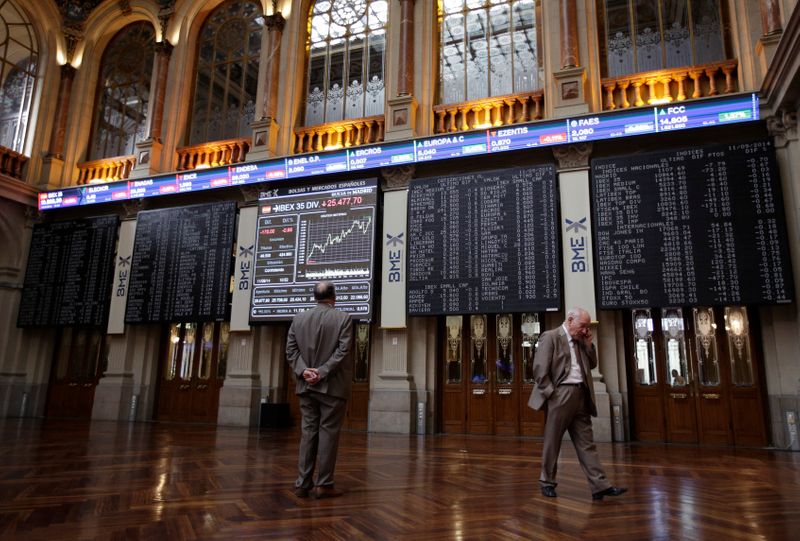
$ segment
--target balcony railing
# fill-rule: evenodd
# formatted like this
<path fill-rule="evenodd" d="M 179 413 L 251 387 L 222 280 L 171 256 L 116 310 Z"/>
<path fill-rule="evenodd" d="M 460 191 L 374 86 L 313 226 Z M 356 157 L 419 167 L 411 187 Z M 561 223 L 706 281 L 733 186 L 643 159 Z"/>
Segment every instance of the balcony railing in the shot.
<path fill-rule="evenodd" d="M 122 156 L 102 159 L 84 162 L 77 165 L 79 171 L 78 184 L 81 185 L 93 182 L 107 182 L 127 179 L 136 162 L 135 156 Z"/>
<path fill-rule="evenodd" d="M 0 174 L 14 178 L 18 180 L 23 180 L 23 170 L 29 158 L 4 146 L 0 146 Z"/>
<path fill-rule="evenodd" d="M 544 96 L 542 89 L 531 93 L 523 93 L 487 98 L 454 104 L 443 104 L 434 106 L 433 110 L 437 117 L 435 132 L 440 133 L 462 131 L 479 128 L 516 124 L 541 119 L 543 114 Z"/>
<path fill-rule="evenodd" d="M 623 109 L 651 104 L 666 103 L 735 92 L 737 91 L 737 71 L 738 63 L 736 59 L 727 61 L 695 66 L 633 74 L 622 77 L 602 79 L 605 96 L 603 106 L 604 110 Z"/>
<path fill-rule="evenodd" d="M 244 162 L 251 145 L 251 138 L 243 138 L 212 142 L 189 146 L 176 149 L 178 160 L 177 170 L 191 170 L 200 167 L 212 167 Z"/>
<path fill-rule="evenodd" d="M 295 136 L 294 153 L 302 153 L 318 151 L 329 149 L 364 145 L 383 141 L 384 133 L 385 119 L 383 115 L 335 122 L 313 126 L 295 128 Z"/>

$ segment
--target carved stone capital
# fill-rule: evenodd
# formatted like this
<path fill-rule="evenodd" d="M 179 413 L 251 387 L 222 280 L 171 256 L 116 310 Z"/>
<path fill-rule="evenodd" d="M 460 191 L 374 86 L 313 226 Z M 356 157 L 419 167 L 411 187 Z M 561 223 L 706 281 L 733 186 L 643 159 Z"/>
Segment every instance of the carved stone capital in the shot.
<path fill-rule="evenodd" d="M 126 200 L 122 202 L 122 208 L 121 219 L 126 220 L 135 219 L 140 211 L 145 210 L 146 204 L 144 199 L 132 199 L 130 200 Z"/>
<path fill-rule="evenodd" d="M 416 166 L 412 164 L 398 166 L 385 168 L 381 168 L 381 174 L 383 178 L 382 185 L 382 189 L 385 191 L 399 190 L 408 188 L 409 184 L 415 173 Z"/>
<path fill-rule="evenodd" d="M 265 17 L 266 24 L 265 25 L 269 32 L 276 31 L 281 34 L 285 26 L 286 21 L 280 12 L 276 12 L 271 15 Z"/>
<path fill-rule="evenodd" d="M 175 0 L 158 0 L 159 7 L 158 18 L 160 23 L 162 40 L 166 42 L 166 32 L 171 18 L 175 11 Z"/>
<path fill-rule="evenodd" d="M 61 78 L 66 80 L 70 80 L 74 79 L 77 69 L 69 64 L 65 64 L 60 66 Z"/>
<path fill-rule="evenodd" d="M 25 222 L 24 227 L 28 229 L 32 228 L 36 223 L 42 223 L 45 214 L 38 210 L 38 208 L 25 206 L 24 214 Z"/>
<path fill-rule="evenodd" d="M 563 145 L 553 147 L 552 151 L 554 156 L 558 162 L 558 170 L 585 169 L 589 168 L 589 159 L 591 155 L 593 147 L 591 143 L 579 143 L 575 144 Z"/>
<path fill-rule="evenodd" d="M 154 44 L 154 50 L 156 55 L 161 56 L 168 58 L 171 56 L 174 46 L 170 42 L 165 39 L 161 41 Z"/>
<path fill-rule="evenodd" d="M 797 120 L 797 111 L 788 111 L 780 108 L 775 114 L 766 119 L 768 132 L 773 137 L 776 148 L 783 148 L 791 141 L 798 141 Z"/>
<path fill-rule="evenodd" d="M 258 200 L 260 195 L 261 191 L 257 185 L 241 185 L 239 189 L 245 203 L 251 203 Z"/>

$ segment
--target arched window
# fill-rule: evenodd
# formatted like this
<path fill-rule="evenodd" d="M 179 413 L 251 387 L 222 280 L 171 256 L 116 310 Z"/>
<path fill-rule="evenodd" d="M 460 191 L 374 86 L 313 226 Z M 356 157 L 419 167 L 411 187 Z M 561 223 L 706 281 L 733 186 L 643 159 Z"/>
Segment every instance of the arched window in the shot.
<path fill-rule="evenodd" d="M 198 56 L 190 123 L 189 144 L 195 144 L 251 136 L 250 125 L 254 119 L 262 35 L 264 20 L 260 4 L 252 1 L 234 1 L 222 4 L 210 13 L 201 30 L 198 41 Z"/>
<path fill-rule="evenodd" d="M 440 55 L 440 87 L 442 103 L 455 103 L 493 96 L 499 96 L 541 89 L 542 81 L 539 32 L 540 19 L 539 0 L 441 0 L 442 9 Z"/>
<path fill-rule="evenodd" d="M 136 143 L 146 138 L 146 123 L 153 63 L 154 27 L 148 22 L 137 22 L 125 27 L 114 36 L 104 52 L 101 63 L 98 85 L 96 106 L 89 160 L 120 156 L 134 155 Z"/>
<path fill-rule="evenodd" d="M 23 12 L 10 1 L 0 0 L 0 145 L 20 153 L 24 153 L 29 118 L 38 64 L 38 44 L 31 24 Z"/>
<path fill-rule="evenodd" d="M 616 77 L 635 73 L 716 62 L 726 59 L 722 5 L 719 0 L 598 0 L 601 34 L 603 69 L 604 77 Z"/>
<path fill-rule="evenodd" d="M 309 126 L 346 119 L 383 115 L 384 109 L 384 57 L 388 4 L 387 0 L 317 0 L 311 9 L 308 46 L 309 54 L 305 119 L 305 125 Z"/>

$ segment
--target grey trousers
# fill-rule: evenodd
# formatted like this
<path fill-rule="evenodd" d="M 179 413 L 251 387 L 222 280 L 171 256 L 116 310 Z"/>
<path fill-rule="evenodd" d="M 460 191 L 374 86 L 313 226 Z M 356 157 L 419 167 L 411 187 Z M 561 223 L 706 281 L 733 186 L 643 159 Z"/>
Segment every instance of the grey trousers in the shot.
<path fill-rule="evenodd" d="M 316 486 L 332 486 L 334 482 L 334 473 L 337 456 L 340 431 L 346 411 L 346 400 L 319 393 L 309 391 L 298 396 L 302 418 L 302 432 L 299 450 L 298 470 L 299 474 L 294 487 L 312 488 L 315 484 L 313 478 L 316 463 L 319 458 Z"/>
<path fill-rule="evenodd" d="M 541 486 L 556 486 L 557 464 L 564 432 L 568 431 L 577 454 L 578 459 L 593 493 L 601 491 L 611 486 L 600 463 L 594 442 L 589 405 L 590 400 L 588 390 L 582 387 L 568 386 L 558 386 L 547 400 L 547 413 L 545 425 L 540 482 Z"/>

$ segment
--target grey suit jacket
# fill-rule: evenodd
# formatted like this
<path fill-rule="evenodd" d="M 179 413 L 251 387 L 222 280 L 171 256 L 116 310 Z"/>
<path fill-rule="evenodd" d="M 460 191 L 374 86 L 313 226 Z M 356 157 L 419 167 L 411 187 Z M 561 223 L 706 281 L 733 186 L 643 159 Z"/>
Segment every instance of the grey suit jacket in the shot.
<path fill-rule="evenodd" d="M 571 362 L 569 343 L 569 338 L 563 326 L 542 333 L 538 342 L 533 365 L 534 387 L 527 406 L 537 410 L 544 409 L 546 403 L 556 388 L 569 374 Z M 591 415 L 597 417 L 595 397 L 591 370 L 597 366 L 597 359 L 595 347 L 587 348 L 578 341 L 578 362 L 582 364 L 591 399 Z"/>
<path fill-rule="evenodd" d="M 336 397 L 345 399 L 349 398 L 352 382 L 352 358 L 350 354 L 352 327 L 350 318 L 346 313 L 336 310 L 326 303 L 320 303 L 313 308 L 300 313 L 295 316 L 288 333 L 286 349 L 287 360 L 296 378 L 296 394 L 301 394 L 310 390 Z M 317 368 L 321 377 L 320 381 L 312 386 L 303 379 L 302 374 L 306 368 Z"/>

